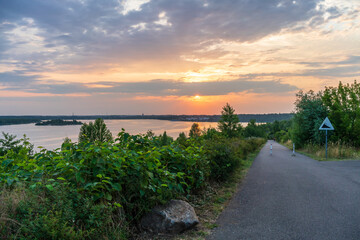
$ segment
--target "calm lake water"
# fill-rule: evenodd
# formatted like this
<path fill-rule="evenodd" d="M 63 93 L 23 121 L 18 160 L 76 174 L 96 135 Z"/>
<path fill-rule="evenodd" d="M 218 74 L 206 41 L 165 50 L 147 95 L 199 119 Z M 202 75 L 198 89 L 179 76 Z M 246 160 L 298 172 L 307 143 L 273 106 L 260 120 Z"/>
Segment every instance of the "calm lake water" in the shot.
<path fill-rule="evenodd" d="M 36 147 L 41 146 L 48 149 L 52 149 L 59 148 L 66 137 L 70 138 L 74 142 L 78 141 L 78 136 L 81 125 L 55 126 L 35 126 L 35 124 L 21 124 L 19 125 L 12 125 L 0 126 L 0 132 L 9 133 L 15 135 L 19 138 L 26 134 L 30 141 Z M 104 120 L 107 126 L 115 137 L 123 127 L 127 133 L 134 134 L 145 133 L 149 130 L 151 130 L 157 135 L 162 134 L 165 130 L 169 136 L 177 138 L 180 132 L 188 133 L 193 122 L 172 121 L 158 120 Z M 200 128 L 217 127 L 217 122 L 199 122 Z M 95 120 L 80 120 L 83 122 L 89 122 Z"/>

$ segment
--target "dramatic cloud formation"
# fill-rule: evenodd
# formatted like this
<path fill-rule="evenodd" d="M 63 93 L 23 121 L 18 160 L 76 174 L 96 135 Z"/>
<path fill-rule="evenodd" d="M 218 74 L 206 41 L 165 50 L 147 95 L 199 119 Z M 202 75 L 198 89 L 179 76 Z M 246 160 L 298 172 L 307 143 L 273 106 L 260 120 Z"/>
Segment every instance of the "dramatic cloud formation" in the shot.
<path fill-rule="evenodd" d="M 204 82 L 186 82 L 170 80 L 152 80 L 144 82 L 109 82 L 87 83 L 70 83 L 64 82 L 38 83 L 38 81 L 33 81 L 26 77 L 19 78 L 15 75 L 4 73 L 0 75 L 0 79 L 4 86 L 3 90 L 14 91 L 23 91 L 33 93 L 69 94 L 82 93 L 92 94 L 97 93 L 115 93 L 132 94 L 150 96 L 179 96 L 210 95 L 226 95 L 230 93 L 250 92 L 259 93 L 282 93 L 297 90 L 297 88 L 288 84 L 283 84 L 278 81 L 252 81 L 239 79 L 228 81 Z"/>
<path fill-rule="evenodd" d="M 263 112 L 288 112 L 293 109 L 294 93 L 298 90 L 320 89 L 325 85 L 334 85 L 340 80 L 346 82 L 356 79 L 360 74 L 360 3 L 356 0 L 238 0 L 185 0 L 181 1 L 163 0 L 60 0 L 0 0 L 0 102 L 0 108 L 3 114 L 10 114 L 8 104 L 12 105 L 11 114 L 21 114 L 27 110 L 22 100 L 39 107 L 34 114 L 62 114 L 76 111 L 80 113 L 98 113 L 98 109 L 91 109 L 88 104 L 75 108 L 72 104 L 66 105 L 70 99 L 80 102 L 98 102 L 103 104 L 127 102 L 128 107 L 114 108 L 110 113 L 131 114 L 142 111 L 138 101 L 153 103 L 152 112 L 161 114 L 176 107 L 178 113 L 199 113 L 191 96 L 203 95 L 202 113 L 217 113 L 227 100 L 240 111 Z M 255 109 L 256 102 L 262 98 L 264 106 Z M 58 109 L 53 105 L 57 102 L 62 108 Z M 266 101 L 271 96 L 274 101 Z M 247 107 L 254 104 L 253 108 Z"/>

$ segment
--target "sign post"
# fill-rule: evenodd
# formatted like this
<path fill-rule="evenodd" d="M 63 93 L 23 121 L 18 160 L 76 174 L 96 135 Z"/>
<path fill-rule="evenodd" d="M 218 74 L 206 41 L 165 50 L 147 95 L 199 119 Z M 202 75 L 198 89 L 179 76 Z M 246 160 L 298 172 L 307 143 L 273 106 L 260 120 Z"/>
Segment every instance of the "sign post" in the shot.
<path fill-rule="evenodd" d="M 327 159 L 327 142 L 328 130 L 332 131 L 333 129 L 334 131 L 334 128 L 331 123 L 329 119 L 328 118 L 327 116 L 321 125 L 319 129 L 320 130 L 325 130 L 326 132 L 326 150 L 325 154 L 326 156 L 326 161 Z"/>

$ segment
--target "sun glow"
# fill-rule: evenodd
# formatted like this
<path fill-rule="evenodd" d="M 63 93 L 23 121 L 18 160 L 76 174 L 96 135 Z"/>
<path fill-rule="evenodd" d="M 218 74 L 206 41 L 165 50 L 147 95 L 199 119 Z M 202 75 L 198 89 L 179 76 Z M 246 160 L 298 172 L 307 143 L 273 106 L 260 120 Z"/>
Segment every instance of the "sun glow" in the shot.
<path fill-rule="evenodd" d="M 195 98 L 193 99 L 198 101 L 202 99 L 201 98 L 199 95 L 196 95 L 192 98 Z"/>

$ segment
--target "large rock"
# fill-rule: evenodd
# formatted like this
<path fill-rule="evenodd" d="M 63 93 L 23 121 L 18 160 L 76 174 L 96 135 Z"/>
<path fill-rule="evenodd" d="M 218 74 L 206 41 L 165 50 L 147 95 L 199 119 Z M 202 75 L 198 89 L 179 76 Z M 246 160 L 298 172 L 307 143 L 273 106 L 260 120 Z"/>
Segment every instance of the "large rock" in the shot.
<path fill-rule="evenodd" d="M 165 205 L 161 206 L 157 206 L 141 219 L 141 225 L 143 229 L 155 233 L 176 234 L 184 231 L 193 227 L 199 223 L 198 218 L 192 206 L 188 203 L 184 201 L 180 200 L 171 200 Z"/>

